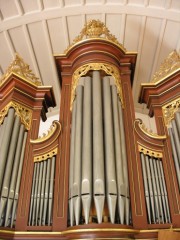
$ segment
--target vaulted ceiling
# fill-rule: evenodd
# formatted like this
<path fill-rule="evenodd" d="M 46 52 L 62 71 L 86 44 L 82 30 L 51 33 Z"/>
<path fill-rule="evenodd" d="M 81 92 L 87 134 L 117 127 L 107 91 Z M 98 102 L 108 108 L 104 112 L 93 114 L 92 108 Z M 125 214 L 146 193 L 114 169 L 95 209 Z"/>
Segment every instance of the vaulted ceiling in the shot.
<path fill-rule="evenodd" d="M 57 108 L 49 110 L 53 114 L 58 112 L 60 100 L 60 88 L 54 59 L 53 55 L 63 53 L 66 48 L 71 44 L 73 40 L 80 32 L 86 22 L 91 19 L 98 19 L 105 23 L 109 30 L 128 51 L 137 51 L 138 55 L 134 80 L 133 90 L 133 94 L 135 105 L 135 110 L 138 112 L 146 113 L 145 106 L 138 103 L 138 99 L 140 83 L 151 81 L 153 75 L 159 67 L 161 62 L 175 49 L 179 52 L 180 48 L 180 0 L 0 0 L 0 77 L 4 73 L 14 58 L 16 51 L 29 65 L 32 70 L 41 80 L 44 85 L 51 85 L 53 86 L 57 104 Z"/>

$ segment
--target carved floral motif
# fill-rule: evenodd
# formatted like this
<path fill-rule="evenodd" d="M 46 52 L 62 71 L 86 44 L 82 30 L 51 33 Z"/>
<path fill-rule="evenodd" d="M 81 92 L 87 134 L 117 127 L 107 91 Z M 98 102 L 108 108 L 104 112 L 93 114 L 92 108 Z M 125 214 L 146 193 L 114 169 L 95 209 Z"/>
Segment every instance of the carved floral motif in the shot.
<path fill-rule="evenodd" d="M 162 107 L 162 109 L 164 120 L 166 126 L 170 126 L 169 125 L 172 119 L 174 119 L 175 113 L 179 110 L 180 106 L 180 98 L 177 99 L 169 103 Z"/>

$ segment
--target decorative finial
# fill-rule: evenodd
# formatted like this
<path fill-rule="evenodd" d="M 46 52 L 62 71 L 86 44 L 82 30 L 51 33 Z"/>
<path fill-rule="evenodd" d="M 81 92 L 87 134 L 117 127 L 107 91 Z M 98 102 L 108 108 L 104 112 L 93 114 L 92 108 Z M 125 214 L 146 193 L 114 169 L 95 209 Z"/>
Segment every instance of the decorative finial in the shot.
<path fill-rule="evenodd" d="M 32 83 L 37 86 L 42 85 L 41 81 L 35 75 L 30 68 L 28 64 L 27 65 L 21 57 L 20 57 L 18 53 L 16 53 L 15 56 L 15 58 L 8 68 L 7 70 L 0 80 L 0 86 L 5 82 L 10 75 L 10 74 L 15 73 L 13 74 L 17 75 L 22 78 L 31 83 Z"/>
<path fill-rule="evenodd" d="M 85 39 L 98 38 L 106 39 L 107 40 L 114 43 L 119 47 L 125 52 L 126 52 L 126 50 L 123 45 L 119 43 L 115 36 L 111 34 L 109 30 L 105 25 L 104 23 L 99 20 L 91 20 L 85 24 L 83 29 L 81 31 L 79 35 L 74 39 L 72 43 L 65 51 L 66 54 L 69 50 L 73 46 L 77 43 Z"/>
<path fill-rule="evenodd" d="M 171 52 L 161 65 L 159 70 L 153 75 L 152 82 L 156 82 L 163 79 L 164 78 L 168 76 L 174 72 L 177 72 L 175 71 L 180 70 L 180 56 L 175 49 L 173 52 Z"/>

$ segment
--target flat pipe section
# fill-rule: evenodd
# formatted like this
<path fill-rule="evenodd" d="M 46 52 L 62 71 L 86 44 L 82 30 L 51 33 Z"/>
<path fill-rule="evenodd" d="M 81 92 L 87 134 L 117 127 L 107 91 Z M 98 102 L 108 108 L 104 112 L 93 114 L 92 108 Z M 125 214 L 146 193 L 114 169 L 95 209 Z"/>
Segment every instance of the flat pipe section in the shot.
<path fill-rule="evenodd" d="M 160 213 L 160 223 L 164 223 L 164 214 L 162 204 L 162 200 L 163 202 L 162 196 L 160 190 L 160 186 L 159 179 L 158 175 L 156 162 L 157 160 L 153 158 L 154 174 L 155 180 L 157 187 L 157 194 L 159 203 Z"/>
<path fill-rule="evenodd" d="M 14 163 L 11 176 L 10 183 L 8 198 L 7 206 L 6 210 L 5 225 L 6 227 L 9 224 L 8 219 L 10 219 L 11 212 L 10 212 L 12 208 L 13 200 L 15 195 L 15 191 L 16 183 L 18 172 L 20 158 L 21 154 L 23 139 L 24 135 L 24 131 L 25 129 L 23 124 L 21 124 L 18 138 L 17 143 L 16 151 L 14 159 Z"/>
<path fill-rule="evenodd" d="M 171 144 L 173 156 L 175 167 L 177 175 L 177 178 L 179 187 L 180 189 L 180 169 L 179 164 L 177 150 L 176 152 L 177 148 L 176 150 L 176 145 L 173 134 L 172 129 L 172 128 L 167 129 L 169 130 L 170 140 L 171 138 Z"/>
<path fill-rule="evenodd" d="M 98 71 L 93 71 L 93 102 L 93 180 L 94 198 L 97 215 L 98 223 L 102 223 L 102 216 L 104 207 L 105 193 L 105 187 L 104 168 L 104 157 L 103 136 L 103 130 L 102 109 L 102 94 L 101 85 L 100 72 Z"/>
<path fill-rule="evenodd" d="M 45 185 L 46 175 L 47 165 L 47 161 L 43 161 L 43 170 L 42 179 L 41 194 L 40 203 L 40 207 L 39 216 L 38 225 L 42 225 L 42 220 L 43 208 L 45 193 Z"/>
<path fill-rule="evenodd" d="M 18 172 L 16 182 L 15 192 L 13 204 L 12 211 L 11 221 L 10 226 L 13 227 L 14 220 L 15 220 L 17 205 L 17 203 L 19 195 L 20 186 L 22 170 L 24 158 L 25 148 L 26 144 L 27 136 L 28 133 L 25 131 L 22 144 L 21 153 L 18 169 Z"/>
<path fill-rule="evenodd" d="M 151 175 L 149 163 L 149 158 L 146 154 L 145 157 L 145 159 L 147 172 L 147 176 L 149 189 L 150 199 L 151 207 L 152 215 L 152 219 L 153 223 L 157 222 L 155 220 L 155 210 L 154 197 L 153 188 L 152 184 Z"/>
<path fill-rule="evenodd" d="M 0 205 L 1 206 L 0 211 L 0 217 L 2 217 L 2 215 L 5 209 L 7 202 L 8 194 L 10 185 L 11 175 L 12 174 L 13 162 L 16 148 L 17 142 L 20 126 L 20 119 L 17 115 L 15 118 L 15 122 L 13 128 L 10 144 L 9 149 L 6 166 L 3 180 L 1 196 Z"/>
<path fill-rule="evenodd" d="M 84 92 L 83 113 L 83 133 L 82 154 L 82 181 L 81 190 L 82 202 L 85 219 L 85 220 L 86 225 L 89 221 L 89 215 L 92 199 L 92 99 L 91 90 L 92 92 L 91 85 L 91 79 L 90 77 L 86 77 L 84 83 Z"/>
<path fill-rule="evenodd" d="M 117 188 L 115 167 L 115 163 L 114 142 L 113 128 L 112 109 L 111 93 L 110 88 L 110 81 L 109 77 L 104 77 L 103 80 L 103 103 L 104 123 L 104 129 L 105 155 L 105 159 L 106 179 L 106 193 L 111 223 L 114 223 L 115 219 L 115 214 L 117 198 Z"/>
<path fill-rule="evenodd" d="M 162 180 L 162 184 L 164 189 L 165 201 L 166 205 L 167 213 L 168 222 L 171 223 L 170 214 L 169 206 L 168 201 L 167 191 L 166 186 L 164 175 L 163 169 L 162 162 L 161 160 L 158 160 L 160 168 L 160 172 Z"/>
<path fill-rule="evenodd" d="M 73 186 L 73 198 L 74 212 L 76 225 L 78 225 L 79 224 L 81 207 L 81 175 L 82 155 L 82 115 L 83 107 L 82 109 L 83 103 L 83 86 L 79 85 L 76 89 L 77 93 L 76 99 L 77 103 L 76 111 L 76 133 L 75 137 L 74 162 L 74 167 Z"/>
<path fill-rule="evenodd" d="M 75 99 L 73 104 L 72 115 L 71 133 L 70 153 L 70 160 L 69 177 L 69 210 L 70 226 L 73 226 L 74 220 L 73 200 L 73 183 L 74 165 L 74 155 L 75 137 L 75 132 L 76 114 L 76 99 Z"/>
<path fill-rule="evenodd" d="M 148 221 L 150 225 L 151 223 L 151 216 L 150 203 L 150 199 L 148 185 L 147 176 L 147 172 L 145 162 L 145 158 L 143 153 L 140 153 L 141 160 L 143 173 L 143 178 L 144 186 L 145 194 L 146 204 L 148 216 Z"/>
<path fill-rule="evenodd" d="M 118 100 L 119 119 L 120 129 L 121 147 L 121 154 L 123 162 L 123 167 L 124 179 L 125 197 L 125 215 L 126 225 L 129 225 L 130 217 L 130 204 L 129 187 L 128 173 L 127 160 L 126 148 L 125 141 L 125 131 L 124 127 L 123 114 L 121 102 Z"/>
<path fill-rule="evenodd" d="M 56 159 L 54 155 L 51 160 L 51 170 L 50 177 L 49 192 L 49 197 L 48 212 L 48 225 L 51 225 L 52 221 L 52 206 L 53 198 L 54 186 L 54 182 L 55 166 L 55 159 Z"/>
<path fill-rule="evenodd" d="M 15 110 L 12 108 L 10 108 L 8 112 L 7 121 L 5 124 L 5 131 L 4 129 L 5 136 L 3 136 L 2 146 L 1 144 L 0 149 L 0 159 L 1 163 L 0 174 L 0 190 L 1 190 L 3 179 L 4 172 L 6 163 L 7 155 L 8 155 L 9 147 L 12 131 L 13 126 L 14 122 L 14 116 Z"/>
<path fill-rule="evenodd" d="M 124 183 L 123 163 L 123 162 L 121 154 L 121 147 L 120 128 L 119 121 L 118 108 L 118 104 L 117 89 L 115 85 L 112 85 L 111 87 L 112 95 L 113 113 L 114 132 L 115 150 L 116 168 L 117 183 L 118 201 L 118 210 L 121 224 L 124 224 L 125 214 L 125 200 L 124 196 L 126 195 Z"/>
<path fill-rule="evenodd" d="M 160 223 L 160 215 L 159 204 L 157 190 L 155 178 L 154 169 L 153 163 L 153 159 L 151 156 L 149 159 L 151 173 L 151 177 L 152 181 L 153 191 L 155 202 L 155 216 L 156 222 Z"/>

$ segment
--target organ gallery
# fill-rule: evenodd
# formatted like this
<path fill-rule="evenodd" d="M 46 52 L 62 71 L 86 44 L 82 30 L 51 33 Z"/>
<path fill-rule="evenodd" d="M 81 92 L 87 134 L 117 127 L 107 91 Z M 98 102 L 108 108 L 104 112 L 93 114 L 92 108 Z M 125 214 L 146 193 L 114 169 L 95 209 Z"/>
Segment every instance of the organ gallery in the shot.
<path fill-rule="evenodd" d="M 176 51 L 172 52 L 161 66 L 159 72 L 155 73 L 152 82 L 140 85 L 139 102 L 147 105 L 150 117 L 155 116 L 157 128 L 157 134 L 150 131 L 140 119 L 135 119 L 135 115 L 132 91 L 133 80 L 137 57 L 137 53 L 126 50 L 100 21 L 90 20 L 84 27 L 78 36 L 64 53 L 54 56 L 61 88 L 60 120 L 53 122 L 47 134 L 38 138 L 40 119 L 46 122 L 46 115 L 48 108 L 56 106 L 52 86 L 42 86 L 40 81 L 32 72 L 20 56 L 16 54 L 15 59 L 6 72 L 0 80 L 0 239 L 160 239 L 162 230 L 164 235 L 163 239 L 178 239 L 180 228 L 180 123 L 180 89 L 179 85 L 180 77 L 180 57 Z"/>

